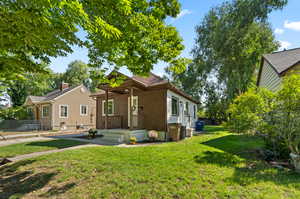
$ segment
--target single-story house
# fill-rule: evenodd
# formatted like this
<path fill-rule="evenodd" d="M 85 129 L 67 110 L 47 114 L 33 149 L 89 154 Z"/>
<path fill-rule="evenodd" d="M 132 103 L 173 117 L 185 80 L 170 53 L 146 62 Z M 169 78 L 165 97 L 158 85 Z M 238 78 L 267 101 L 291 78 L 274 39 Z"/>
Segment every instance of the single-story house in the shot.
<path fill-rule="evenodd" d="M 283 50 L 285 51 L 276 52 L 269 54 L 263 55 L 257 81 L 257 86 L 261 87 L 266 88 L 272 91 L 277 91 L 279 90 L 281 86 L 282 78 L 283 77 L 290 74 L 300 72 L 300 48 L 295 48 L 297 49 Z"/>
<path fill-rule="evenodd" d="M 125 129 L 134 130 L 139 129 L 163 131 L 168 132 L 168 125 L 176 123 L 187 128 L 194 128 L 197 117 L 197 107 L 198 101 L 177 88 L 168 81 L 152 73 L 147 77 L 136 76 L 130 77 L 118 72 L 113 72 L 106 77 L 110 79 L 118 77 L 123 79 L 122 84 L 114 88 L 108 84 L 103 84 L 99 85 L 101 92 L 90 95 L 96 99 L 96 129 Z"/>
<path fill-rule="evenodd" d="M 62 83 L 59 89 L 57 89 L 49 93 L 44 96 L 28 96 L 24 104 L 32 115 L 34 120 L 40 121 L 41 127 L 42 129 L 53 130 L 60 130 L 82 128 L 95 128 L 95 121 L 96 105 L 95 101 L 90 97 L 91 93 L 84 85 L 72 86 L 70 88 L 68 83 Z"/>

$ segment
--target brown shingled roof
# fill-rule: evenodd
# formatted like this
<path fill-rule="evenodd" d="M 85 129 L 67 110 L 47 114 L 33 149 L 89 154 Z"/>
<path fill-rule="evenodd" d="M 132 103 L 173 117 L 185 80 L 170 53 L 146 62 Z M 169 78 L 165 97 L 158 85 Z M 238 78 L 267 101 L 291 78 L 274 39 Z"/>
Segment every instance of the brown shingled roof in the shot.
<path fill-rule="evenodd" d="M 288 70 L 296 64 L 298 64 L 300 61 L 300 48 L 296 48 L 294 49 L 286 50 L 269 54 L 264 55 L 263 57 L 271 64 L 278 74 L 281 74 Z"/>
<path fill-rule="evenodd" d="M 132 79 L 139 82 L 143 84 L 147 87 L 148 87 L 160 84 L 167 83 L 168 81 L 163 79 L 160 77 L 152 73 L 149 73 L 151 74 L 147 77 L 137 76 L 133 76 Z"/>

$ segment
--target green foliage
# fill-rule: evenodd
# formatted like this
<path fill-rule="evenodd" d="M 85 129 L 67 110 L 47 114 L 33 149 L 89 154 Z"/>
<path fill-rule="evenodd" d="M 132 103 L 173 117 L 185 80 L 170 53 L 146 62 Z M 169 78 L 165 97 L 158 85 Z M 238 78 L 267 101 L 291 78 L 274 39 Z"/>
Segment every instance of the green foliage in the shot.
<path fill-rule="evenodd" d="M 226 98 L 230 103 L 236 96 L 241 94 L 247 90 L 253 81 L 253 77 L 258 69 L 261 57 L 263 54 L 271 52 L 277 49 L 278 45 L 273 34 L 270 26 L 267 22 L 267 16 L 273 10 L 282 8 L 287 2 L 286 0 L 272 0 L 268 1 L 248 0 L 235 0 L 228 1 L 219 6 L 212 9 L 210 11 L 196 29 L 197 36 L 196 40 L 196 44 L 193 51 L 195 67 L 198 67 L 199 76 L 203 76 L 205 82 L 209 82 L 213 79 L 225 89 L 221 90 Z"/>
<path fill-rule="evenodd" d="M 282 89 L 275 93 L 269 92 L 271 91 L 261 90 L 257 91 L 251 90 L 241 95 L 235 99 L 233 104 L 231 104 L 229 109 L 230 119 L 228 123 L 228 127 L 235 132 L 245 133 L 248 132 L 256 132 L 257 130 L 264 135 L 268 147 L 275 152 L 277 156 L 287 158 L 287 151 L 300 155 L 300 112 L 300 75 L 292 75 L 284 78 Z"/>
<path fill-rule="evenodd" d="M 95 129 L 89 129 L 88 133 L 91 138 L 95 138 L 97 133 L 99 132 Z"/>
<path fill-rule="evenodd" d="M 206 99 L 205 97 L 204 108 L 206 117 L 211 120 L 214 124 L 219 124 L 223 122 L 224 121 L 226 121 L 227 117 L 226 113 L 228 101 L 227 103 L 226 99 L 219 90 L 216 84 L 207 84 L 205 88 L 204 88 Z"/>
<path fill-rule="evenodd" d="M 227 123 L 227 127 L 232 131 L 239 133 L 255 133 L 259 127 L 262 121 L 261 117 L 264 112 L 266 106 L 264 100 L 255 90 L 251 89 L 250 90 L 239 96 L 235 99 L 233 103 L 229 106 L 228 113 L 230 117 L 230 119 Z"/>
<path fill-rule="evenodd" d="M 163 61 L 177 65 L 182 69 L 182 62 L 179 57 L 183 49 L 182 40 L 174 27 L 165 24 L 164 20 L 168 17 L 176 17 L 180 11 L 180 5 L 178 0 L 93 0 L 87 1 L 75 0 L 71 1 L 61 0 L 41 0 L 37 1 L 27 0 L 2 0 L 0 3 L 0 31 L 1 35 L 0 42 L 0 81 L 16 79 L 20 79 L 24 73 L 30 72 L 46 72 L 40 62 L 50 63 L 50 57 L 65 56 L 73 51 L 71 47 L 75 45 L 88 48 L 91 67 L 100 68 L 101 73 L 110 69 L 101 66 L 104 62 L 117 69 L 125 65 L 133 74 L 146 74 L 152 69 L 154 64 Z M 83 30 L 87 35 L 83 40 L 76 33 Z"/>
<path fill-rule="evenodd" d="M 16 107 L 12 107 L 1 109 L 0 110 L 0 120 L 21 120 L 30 119 L 30 116 L 27 111 L 25 107 L 18 106 Z"/>
<path fill-rule="evenodd" d="M 45 94 L 51 90 L 53 89 L 55 82 L 53 82 L 53 73 L 48 67 L 44 65 L 44 70 L 48 72 L 44 73 L 26 73 L 22 76 L 25 78 L 14 80 L 9 80 L 4 83 L 4 84 L 6 88 L 3 92 L 7 93 L 9 96 L 11 100 L 13 106 L 22 106 L 24 103 L 28 95 L 33 95 L 40 96 Z"/>
<path fill-rule="evenodd" d="M 90 73 L 88 65 L 83 62 L 79 60 L 74 60 L 76 61 L 73 61 L 69 64 L 67 69 L 65 73 L 62 74 L 62 79 L 63 81 L 68 83 L 71 85 L 76 85 L 83 84 L 88 88 L 92 90 L 96 89 L 94 88 L 90 88 L 92 87 L 92 83 L 90 77 Z"/>

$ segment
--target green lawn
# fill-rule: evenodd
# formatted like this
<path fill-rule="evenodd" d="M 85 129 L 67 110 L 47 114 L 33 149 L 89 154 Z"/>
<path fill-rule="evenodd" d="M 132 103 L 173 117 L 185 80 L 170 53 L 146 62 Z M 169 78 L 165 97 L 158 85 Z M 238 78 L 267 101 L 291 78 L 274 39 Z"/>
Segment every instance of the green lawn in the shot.
<path fill-rule="evenodd" d="M 87 144 L 82 142 L 70 140 L 64 140 L 62 139 L 60 140 L 41 141 L 35 142 L 28 142 L 16 144 L 9 145 L 0 147 L 0 157 L 13 157 L 19 155 L 27 154 L 35 152 L 46 151 L 50 150 L 57 149 L 65 148 L 78 145 Z"/>
<path fill-rule="evenodd" d="M 26 198 L 124 198 L 132 199 L 139 198 L 185 198 L 189 199 L 194 198 L 272 198 L 300 198 L 300 176 L 291 171 L 274 169 L 256 159 L 255 149 L 262 147 L 263 143 L 259 138 L 230 134 L 222 128 L 209 127 L 208 133 L 179 142 L 143 147 L 126 148 L 112 147 L 92 147 L 46 155 L 8 165 L 0 169 L 0 198 L 5 198 L 22 196 Z"/>

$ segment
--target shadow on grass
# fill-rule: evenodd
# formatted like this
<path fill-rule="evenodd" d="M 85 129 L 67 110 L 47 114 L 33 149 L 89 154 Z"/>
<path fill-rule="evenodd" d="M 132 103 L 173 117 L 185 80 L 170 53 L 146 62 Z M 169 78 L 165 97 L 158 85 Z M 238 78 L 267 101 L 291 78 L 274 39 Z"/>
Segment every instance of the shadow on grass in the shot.
<path fill-rule="evenodd" d="M 200 143 L 214 148 L 215 148 L 219 149 L 228 153 L 234 154 L 244 158 L 248 158 L 253 159 L 251 158 L 256 158 L 255 156 L 256 150 L 261 148 L 265 145 L 262 139 L 258 137 L 254 136 L 242 135 L 228 135 L 226 136 L 225 136 L 214 139 L 204 142 Z"/>
<path fill-rule="evenodd" d="M 36 142 L 32 142 L 25 145 L 34 146 L 51 147 L 59 149 L 71 147 L 81 145 L 87 144 L 86 142 L 82 142 L 74 140 L 70 140 L 58 139 L 59 140 L 44 141 Z"/>
<path fill-rule="evenodd" d="M 202 164 L 210 164 L 217 165 L 221 167 L 233 168 L 234 172 L 232 176 L 226 179 L 227 182 L 232 183 L 236 183 L 242 186 L 255 183 L 264 182 L 272 182 L 279 185 L 292 186 L 298 190 L 300 187 L 300 175 L 294 172 L 287 169 L 283 169 L 281 170 L 273 168 L 268 164 L 258 158 L 257 153 L 257 149 L 263 147 L 263 142 L 260 138 L 252 136 L 240 135 L 229 135 L 222 137 L 218 138 L 208 141 L 201 143 L 202 144 L 222 150 L 223 151 L 207 151 L 198 155 L 194 157 L 195 162 Z"/>
<path fill-rule="evenodd" d="M 194 156 L 194 160 L 198 163 L 203 163 L 216 164 L 223 167 L 231 167 L 236 165 L 237 164 L 242 162 L 243 160 L 237 156 L 229 153 L 221 152 L 217 152 L 207 151 L 203 153 L 204 154 Z"/>
<path fill-rule="evenodd" d="M 0 181 L 0 198 L 20 198 L 24 195 L 41 189 L 51 181 L 57 173 L 55 172 L 35 172 L 31 170 L 19 170 L 19 168 L 24 166 L 29 165 L 35 162 L 35 160 L 23 160 L 25 161 L 20 161 L 16 163 L 7 165 L 0 167 L 0 174 L 1 172 Z M 74 184 L 68 184 L 61 187 L 53 187 L 47 192 L 48 196 L 52 196 L 61 194 L 65 192 L 74 186 Z"/>

